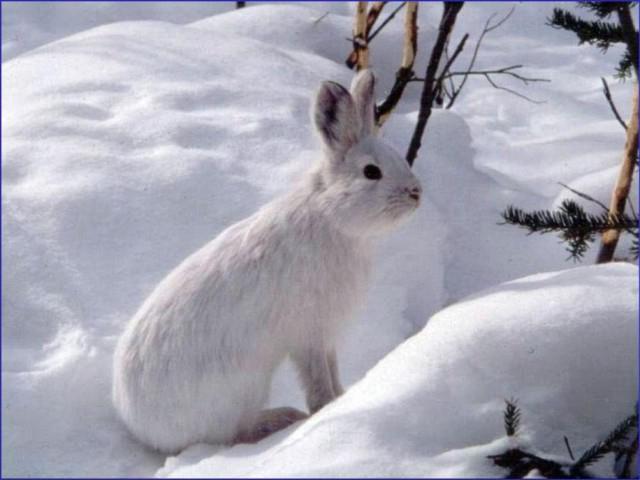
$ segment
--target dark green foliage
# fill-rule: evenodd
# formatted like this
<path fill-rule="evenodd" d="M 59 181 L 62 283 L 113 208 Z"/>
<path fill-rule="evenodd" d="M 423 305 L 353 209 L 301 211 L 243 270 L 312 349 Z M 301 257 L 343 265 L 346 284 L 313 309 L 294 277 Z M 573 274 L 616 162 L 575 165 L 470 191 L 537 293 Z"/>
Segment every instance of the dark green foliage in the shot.
<path fill-rule="evenodd" d="M 554 8 L 552 17 L 549 20 L 550 25 L 556 28 L 560 28 L 574 32 L 578 37 L 580 43 L 586 43 L 597 46 L 605 52 L 613 43 L 620 43 L 624 41 L 623 33 L 621 27 L 616 24 L 599 20 L 592 21 L 584 20 L 569 12 L 558 8 Z"/>
<path fill-rule="evenodd" d="M 611 2 L 588 1 L 577 3 L 581 7 L 587 9 L 594 13 L 598 20 L 586 20 L 564 9 L 554 8 L 552 16 L 548 20 L 548 24 L 554 28 L 563 29 L 573 32 L 578 38 L 580 44 L 585 43 L 598 46 L 605 53 L 613 44 L 620 43 L 625 44 L 626 48 L 617 68 L 617 76 L 621 78 L 630 77 L 634 67 L 633 53 L 638 51 L 637 45 L 638 41 L 637 32 L 631 32 L 631 26 L 627 25 L 629 31 L 625 31 L 625 25 L 618 18 L 621 11 L 629 17 L 628 12 L 636 7 L 637 2 Z"/>
<path fill-rule="evenodd" d="M 630 2 L 614 2 L 592 1 L 586 1 L 578 3 L 579 7 L 587 9 L 594 13 L 594 14 L 600 18 L 606 18 L 615 13 L 618 8 L 624 8 L 628 6 Z"/>
<path fill-rule="evenodd" d="M 628 436 L 638 425 L 638 417 L 637 412 L 628 417 L 615 427 L 605 439 L 597 443 L 587 450 L 570 469 L 570 475 L 577 477 L 584 477 L 585 468 L 590 465 L 597 462 L 606 454 L 617 451 Z"/>
<path fill-rule="evenodd" d="M 549 459 L 530 453 L 519 448 L 512 448 L 501 454 L 488 456 L 497 466 L 508 469 L 508 473 L 504 478 L 524 478 L 534 470 L 538 470 L 545 478 L 592 478 L 593 476 L 586 468 L 602 459 L 607 453 L 616 453 L 623 457 L 624 463 L 622 470 L 618 474 L 618 478 L 633 478 L 635 472 L 630 472 L 630 465 L 637 454 L 638 444 L 637 438 L 638 426 L 638 414 L 636 405 L 635 413 L 624 420 L 614 428 L 604 440 L 595 444 L 590 448 L 575 462 L 561 462 Z M 520 418 L 520 411 L 513 400 L 506 402 L 506 407 L 504 411 L 504 422 L 508 437 L 516 435 Z M 622 445 L 634 430 L 636 435 L 629 446 Z"/>
<path fill-rule="evenodd" d="M 517 407 L 515 398 L 510 400 L 505 400 L 506 405 L 504 412 L 504 424 L 506 433 L 508 436 L 512 436 L 516 435 L 519 427 L 520 418 L 521 414 L 520 409 Z"/>
<path fill-rule="evenodd" d="M 595 235 L 610 229 L 614 229 L 629 232 L 637 241 L 638 235 L 638 219 L 626 214 L 610 219 L 607 210 L 597 215 L 585 212 L 583 208 L 573 200 L 564 200 L 557 211 L 542 210 L 530 212 L 526 212 L 510 205 L 502 214 L 504 224 L 516 225 L 525 228 L 531 233 L 541 233 L 558 232 L 562 241 L 566 243 L 571 258 L 575 260 L 581 259 L 595 238 Z M 637 250 L 631 253 L 637 258 Z"/>

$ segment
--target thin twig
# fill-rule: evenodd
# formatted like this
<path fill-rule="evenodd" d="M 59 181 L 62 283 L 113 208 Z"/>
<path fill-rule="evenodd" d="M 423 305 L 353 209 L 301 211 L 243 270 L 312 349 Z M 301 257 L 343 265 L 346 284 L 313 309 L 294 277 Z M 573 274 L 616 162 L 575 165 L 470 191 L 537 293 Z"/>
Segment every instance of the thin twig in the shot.
<path fill-rule="evenodd" d="M 535 100 L 510 88 L 498 85 L 492 80 L 489 74 L 485 74 L 483 75 L 492 86 L 496 89 L 506 91 L 525 100 L 535 104 L 543 104 L 547 102 L 540 100 Z"/>
<path fill-rule="evenodd" d="M 506 22 L 512 15 L 515 10 L 516 6 L 514 5 L 506 15 L 500 20 L 495 24 L 487 27 L 487 33 L 492 31 L 498 28 Z"/>
<path fill-rule="evenodd" d="M 572 461 L 575 461 L 575 458 L 569 443 L 567 436 L 564 436 L 564 441 L 568 451 L 570 457 Z"/>
<path fill-rule="evenodd" d="M 601 77 L 602 82 L 603 86 L 603 92 L 608 102 L 615 117 L 625 130 L 627 130 L 627 125 L 620 115 L 613 101 L 610 90 L 605 78 Z"/>
<path fill-rule="evenodd" d="M 371 42 L 378 34 L 394 17 L 405 5 L 408 2 L 404 1 L 397 8 L 393 10 L 387 18 L 381 23 L 377 29 L 368 36 L 367 41 Z"/>
<path fill-rule="evenodd" d="M 586 194 L 576 190 L 561 182 L 558 182 L 560 185 L 569 190 L 573 193 L 580 197 L 584 199 L 592 202 L 600 206 L 605 212 L 609 211 L 608 207 L 603 203 L 592 197 Z"/>
<path fill-rule="evenodd" d="M 451 94 L 447 88 L 443 88 L 443 90 L 448 98 L 450 98 L 452 93 L 456 90 L 455 82 L 453 81 L 453 77 L 448 77 L 447 79 L 449 83 L 449 87 L 451 92 Z M 445 58 L 449 63 L 448 45 L 445 51 Z"/>
<path fill-rule="evenodd" d="M 491 26 L 491 21 L 496 15 L 495 13 L 490 16 L 485 23 L 483 30 L 479 37 L 467 69 L 467 71 L 473 70 L 480 48 L 482 41 L 487 33 L 499 27 L 509 19 L 515 10 L 515 6 L 513 6 L 507 14 L 495 24 Z M 453 93 L 445 109 L 451 108 L 467 80 L 468 76 L 464 76 L 458 88 Z"/>
<path fill-rule="evenodd" d="M 469 35 L 467 32 L 462 38 L 455 50 L 453 54 L 447 61 L 438 80 L 438 81 L 442 81 L 445 77 L 445 73 L 446 74 L 453 63 L 462 51 L 464 48 L 466 42 L 469 37 Z"/>
<path fill-rule="evenodd" d="M 443 81 L 445 78 L 446 73 L 447 73 L 451 66 L 464 48 L 466 42 L 469 37 L 469 33 L 466 33 L 458 44 L 452 56 L 448 58 L 445 65 L 441 71 L 440 75 L 436 80 L 434 89 L 437 92 L 443 89 Z M 445 87 L 443 91 L 447 91 Z"/>
<path fill-rule="evenodd" d="M 638 218 L 635 208 L 632 201 L 631 201 L 630 197 L 627 197 L 627 202 L 631 211 L 632 215 L 634 218 Z"/>
<path fill-rule="evenodd" d="M 514 72 L 512 71 L 523 67 L 523 65 L 514 65 L 506 67 L 494 69 L 480 70 L 461 72 L 448 72 L 445 77 L 459 76 L 482 75 L 491 74 L 489 75 L 502 74 L 507 75 L 522 81 L 526 86 L 531 82 L 550 82 L 550 80 L 545 78 L 527 77 Z"/>
<path fill-rule="evenodd" d="M 319 23 L 331 13 L 328 11 L 321 16 L 315 20 L 314 20 L 313 24 L 316 25 Z"/>
<path fill-rule="evenodd" d="M 609 213 L 609 208 L 605 204 L 590 196 L 582 192 L 576 190 L 561 182 L 557 182 L 562 186 L 578 196 L 586 200 L 596 204 L 602 208 L 604 212 Z M 633 218 L 637 218 L 635 211 L 631 202 L 627 196 L 627 204 L 629 204 L 633 213 Z M 629 228 L 625 228 L 626 232 L 634 236 L 634 232 Z M 611 221 L 614 222 L 617 217 L 612 217 Z"/>
<path fill-rule="evenodd" d="M 550 80 L 545 78 L 527 77 L 516 73 L 511 70 L 513 70 L 524 67 L 521 65 L 515 65 L 497 69 L 480 70 L 461 72 L 457 71 L 453 72 L 448 72 L 442 76 L 445 79 L 457 76 L 483 75 L 497 75 L 501 74 L 510 76 L 519 80 L 528 85 L 531 82 L 550 82 Z M 410 80 L 413 82 L 421 82 L 425 80 L 419 77 L 415 77 Z"/>

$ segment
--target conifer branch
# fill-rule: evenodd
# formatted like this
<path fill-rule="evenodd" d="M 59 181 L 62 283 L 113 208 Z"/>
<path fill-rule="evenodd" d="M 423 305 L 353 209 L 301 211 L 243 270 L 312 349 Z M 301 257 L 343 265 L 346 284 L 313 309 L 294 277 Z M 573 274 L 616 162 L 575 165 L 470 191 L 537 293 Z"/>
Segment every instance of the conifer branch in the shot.
<path fill-rule="evenodd" d="M 558 232 L 562 240 L 568 244 L 567 249 L 572 259 L 577 260 L 585 254 L 589 246 L 595 239 L 595 234 L 601 233 L 611 230 L 630 232 L 636 239 L 638 235 L 638 219 L 625 214 L 612 216 L 608 210 L 596 215 L 585 212 L 583 208 L 573 200 L 565 199 L 557 211 L 541 210 L 529 212 L 510 206 L 502 213 L 503 224 L 516 225 L 527 229 L 531 233 L 543 233 Z"/>
<path fill-rule="evenodd" d="M 588 466 L 596 462 L 608 453 L 615 451 L 616 445 L 625 440 L 631 431 L 638 426 L 638 417 L 636 412 L 618 424 L 603 441 L 597 443 L 587 450 L 574 465 L 570 468 L 570 474 L 574 476 L 584 476 L 584 469 Z"/>
<path fill-rule="evenodd" d="M 516 435 L 518 431 L 521 414 L 520 408 L 516 406 L 517 402 L 514 398 L 510 400 L 505 400 L 506 405 L 504 412 L 504 423 L 505 429 L 507 436 L 512 436 Z"/>
<path fill-rule="evenodd" d="M 585 43 L 595 45 L 602 50 L 606 52 L 613 43 L 625 43 L 625 38 L 621 26 L 613 23 L 599 20 L 591 21 L 584 20 L 567 11 L 558 8 L 554 8 L 553 13 L 547 24 L 555 28 L 569 30 L 576 34 L 580 44 Z"/>

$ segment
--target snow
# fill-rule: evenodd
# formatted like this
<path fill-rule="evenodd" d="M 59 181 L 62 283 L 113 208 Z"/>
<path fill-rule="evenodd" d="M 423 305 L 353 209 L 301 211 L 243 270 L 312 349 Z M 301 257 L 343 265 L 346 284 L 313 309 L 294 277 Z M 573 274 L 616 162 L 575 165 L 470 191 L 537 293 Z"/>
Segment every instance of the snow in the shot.
<path fill-rule="evenodd" d="M 401 476 L 440 477 L 499 477 L 506 474 L 485 457 L 504 452 L 510 444 L 531 445 L 546 452 L 565 452 L 562 434 L 570 437 L 574 451 L 582 452 L 633 411 L 637 389 L 637 267 L 627 264 L 585 267 L 525 277 L 479 293 L 435 314 L 423 330 L 390 353 L 344 396 L 302 424 L 256 446 L 239 446 L 214 454 L 201 446 L 193 447 L 176 458 L 170 458 L 160 474 L 179 477 L 225 476 L 236 477 L 254 476 L 269 477 Z M 522 411 L 522 435 L 512 441 L 505 437 L 502 421 L 503 398 L 519 397 Z"/>
<path fill-rule="evenodd" d="M 625 138 L 601 94 L 599 76 L 611 76 L 618 54 L 603 56 L 594 48 L 575 46 L 575 39 L 543 25 L 551 7 L 519 3 L 511 20 L 485 40 L 477 66 L 485 68 L 525 62 L 529 74 L 553 80 L 520 90 L 547 103 L 535 106 L 472 78 L 453 110 L 433 112 L 415 169 L 427 196 L 412 221 L 381 243 L 367 305 L 338 350 L 347 394 L 309 420 L 256 445 L 225 449 L 200 444 L 168 459 L 137 444 L 119 423 L 110 404 L 111 357 L 116 338 L 144 298 L 175 265 L 215 235 L 283 191 L 308 167 L 319 149 L 308 119 L 309 98 L 323 79 L 349 84 L 351 73 L 345 68 L 352 4 L 261 5 L 224 13 L 231 4 L 186 2 L 181 4 L 112 2 L 59 3 L 3 2 L 2 127 L 2 421 L 2 476 L 118 476 L 350 475 L 499 476 L 484 456 L 505 449 L 501 413 L 503 398 L 519 397 L 528 429 L 522 440 L 552 452 L 562 452 L 562 434 L 569 435 L 575 450 L 598 438 L 629 412 L 635 399 L 637 312 L 637 268 L 631 264 L 574 268 L 553 236 L 526 236 L 516 228 L 496 225 L 503 207 L 548 208 L 570 195 L 558 181 L 608 202 Z M 383 31 L 372 46 L 372 64 L 380 73 L 379 97 L 391 86 L 401 43 L 401 22 L 396 21 Z M 419 85 L 413 83 L 382 134 L 404 152 L 415 122 Z M 271 405 L 305 406 L 290 365 L 284 365 L 272 387 Z M 503 4 L 467 4 L 462 11 L 456 39 L 468 30 L 473 39 L 490 13 L 511 8 Z M 418 71 L 423 70 L 439 16 L 437 4 L 422 4 Z M 629 113 L 630 84 L 609 83 L 624 117 Z M 484 290 L 519 277 L 570 268 L 564 272 L 542 274 Z"/>

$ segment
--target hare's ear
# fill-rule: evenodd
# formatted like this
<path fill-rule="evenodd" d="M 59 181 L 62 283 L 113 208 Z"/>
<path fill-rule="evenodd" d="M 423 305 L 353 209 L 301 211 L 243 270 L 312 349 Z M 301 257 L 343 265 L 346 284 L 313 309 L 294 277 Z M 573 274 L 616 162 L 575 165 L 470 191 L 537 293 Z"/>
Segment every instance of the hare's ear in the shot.
<path fill-rule="evenodd" d="M 355 105 L 349 92 L 342 86 L 334 82 L 326 81 L 322 85 L 317 95 L 313 114 L 316 127 L 321 137 L 328 148 L 335 151 L 344 152 L 354 145 L 359 140 L 360 124 Z"/>
<path fill-rule="evenodd" d="M 362 129 L 362 135 L 365 136 L 374 133 L 375 129 L 375 119 L 374 115 L 375 101 L 375 95 L 374 91 L 375 83 L 375 78 L 371 70 L 367 69 L 360 71 L 354 78 L 351 85 L 351 94 L 354 100 Z"/>

